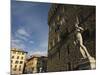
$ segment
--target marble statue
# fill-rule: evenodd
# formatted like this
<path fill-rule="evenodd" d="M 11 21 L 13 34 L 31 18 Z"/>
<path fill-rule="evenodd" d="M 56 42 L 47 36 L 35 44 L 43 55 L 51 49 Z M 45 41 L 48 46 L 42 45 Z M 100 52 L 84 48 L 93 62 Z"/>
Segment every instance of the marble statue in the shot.
<path fill-rule="evenodd" d="M 76 18 L 77 22 L 76 21 L 75 28 L 75 39 L 74 44 L 79 46 L 80 51 L 84 59 L 85 58 L 91 57 L 88 51 L 87 52 L 87 48 L 83 45 L 83 40 L 81 32 L 84 30 L 83 28 L 78 26 L 79 25 L 79 21 L 77 16 Z"/>

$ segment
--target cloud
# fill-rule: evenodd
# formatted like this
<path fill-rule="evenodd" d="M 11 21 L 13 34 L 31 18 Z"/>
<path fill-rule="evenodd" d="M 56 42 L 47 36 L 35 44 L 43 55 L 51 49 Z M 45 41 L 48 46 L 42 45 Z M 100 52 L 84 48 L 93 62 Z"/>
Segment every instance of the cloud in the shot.
<path fill-rule="evenodd" d="M 24 36 L 29 37 L 30 36 L 28 32 L 24 29 L 20 28 L 22 29 L 18 29 L 17 32 L 18 34 Z"/>
<path fill-rule="evenodd" d="M 13 48 L 17 48 L 25 50 L 25 45 L 21 43 L 17 44 L 19 43 L 12 43 L 11 46 Z"/>
<path fill-rule="evenodd" d="M 16 31 L 15 35 L 16 37 L 22 40 L 27 41 L 29 39 L 30 35 L 24 28 L 20 28 Z"/>
<path fill-rule="evenodd" d="M 29 43 L 34 44 L 34 41 L 29 41 Z"/>
<path fill-rule="evenodd" d="M 12 43 L 20 43 L 21 41 L 22 40 L 14 39 L 16 40 L 11 40 Z"/>
<path fill-rule="evenodd" d="M 31 50 L 30 52 L 29 50 L 29 55 L 38 55 L 43 56 L 47 56 L 47 51 L 42 51 L 36 50 L 38 51 Z"/>
<path fill-rule="evenodd" d="M 15 36 L 20 39 L 26 41 L 28 40 L 28 38 L 17 33 L 16 32 Z"/>
<path fill-rule="evenodd" d="M 19 47 L 23 49 L 23 48 L 27 48 L 26 49 L 29 55 L 30 54 L 36 54 L 45 55 L 47 54 L 48 38 L 48 32 L 47 17 L 47 13 L 49 9 L 47 8 L 49 8 L 48 4 L 39 3 L 29 2 L 31 3 L 27 2 L 13 2 L 12 5 L 12 17 L 13 21 L 12 19 L 13 23 L 12 24 L 14 29 L 13 30 L 14 34 L 13 32 L 14 39 L 12 45 L 12 46 L 16 47 L 20 48 Z M 42 11 L 44 12 L 41 12 Z M 19 40 L 21 41 L 18 41 Z"/>
<path fill-rule="evenodd" d="M 24 45 L 22 40 L 17 39 L 13 39 L 12 41 L 11 39 L 11 47 L 14 48 L 25 49 L 25 45 Z"/>

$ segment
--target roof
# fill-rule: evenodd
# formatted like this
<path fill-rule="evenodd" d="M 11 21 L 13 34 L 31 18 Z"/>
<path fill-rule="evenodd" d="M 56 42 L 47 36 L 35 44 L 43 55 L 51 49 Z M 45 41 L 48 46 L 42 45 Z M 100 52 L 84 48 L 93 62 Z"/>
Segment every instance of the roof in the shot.
<path fill-rule="evenodd" d="M 36 55 L 32 55 L 28 58 L 26 59 L 29 60 L 30 60 L 34 58 L 43 58 L 41 57 L 46 58 L 48 57 L 46 56 Z"/>
<path fill-rule="evenodd" d="M 22 52 L 27 53 L 29 53 L 21 49 L 16 48 L 12 48 L 11 51 Z"/>

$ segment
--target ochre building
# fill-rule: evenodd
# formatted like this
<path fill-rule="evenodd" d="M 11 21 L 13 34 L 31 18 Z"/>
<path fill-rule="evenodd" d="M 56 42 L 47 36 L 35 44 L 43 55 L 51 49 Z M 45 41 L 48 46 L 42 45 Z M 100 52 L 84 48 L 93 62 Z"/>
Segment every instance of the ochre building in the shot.
<path fill-rule="evenodd" d="M 18 73 L 18 75 L 23 73 L 25 61 L 26 59 L 27 52 L 16 48 L 12 48 L 11 51 L 11 74 L 17 75 Z"/>
<path fill-rule="evenodd" d="M 46 56 L 34 55 L 30 56 L 32 57 L 27 58 L 26 64 L 25 65 L 25 69 L 24 73 L 27 74 L 39 73 L 43 72 L 47 72 L 47 57 Z"/>

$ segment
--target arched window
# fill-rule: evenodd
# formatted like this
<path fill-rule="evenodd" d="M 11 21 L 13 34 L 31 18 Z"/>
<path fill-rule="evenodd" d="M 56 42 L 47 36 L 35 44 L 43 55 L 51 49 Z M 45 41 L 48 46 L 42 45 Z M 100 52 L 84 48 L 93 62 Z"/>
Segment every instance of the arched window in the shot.
<path fill-rule="evenodd" d="M 49 25 L 49 30 L 51 33 L 51 27 Z"/>
<path fill-rule="evenodd" d="M 60 19 L 60 23 L 62 26 L 65 22 L 65 18 L 63 16 L 61 20 Z"/>
<path fill-rule="evenodd" d="M 55 39 L 53 39 L 53 47 L 55 44 Z"/>
<path fill-rule="evenodd" d="M 57 40 L 59 43 L 60 39 L 60 35 L 58 34 Z"/>
<path fill-rule="evenodd" d="M 89 29 L 87 29 L 82 33 L 83 41 L 89 40 L 90 38 L 90 33 Z"/>

